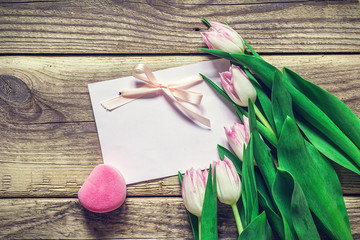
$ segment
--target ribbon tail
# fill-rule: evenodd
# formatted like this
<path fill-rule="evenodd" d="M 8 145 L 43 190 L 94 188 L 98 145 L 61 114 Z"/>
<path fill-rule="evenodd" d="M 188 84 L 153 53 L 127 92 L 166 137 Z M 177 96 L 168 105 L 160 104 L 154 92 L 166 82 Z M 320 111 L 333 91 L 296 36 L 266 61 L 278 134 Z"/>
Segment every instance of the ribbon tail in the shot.
<path fill-rule="evenodd" d="M 162 89 L 165 94 L 184 112 L 185 112 L 190 119 L 196 122 L 198 122 L 209 128 L 211 128 L 210 120 L 194 112 L 187 108 L 182 104 L 178 101 L 169 89 Z"/>
<path fill-rule="evenodd" d="M 130 102 L 140 97 L 128 98 L 128 97 L 126 98 L 121 96 L 117 96 L 117 97 L 103 101 L 102 103 L 101 101 L 102 108 L 103 106 L 106 110 L 111 111 Z"/>
<path fill-rule="evenodd" d="M 179 89 L 171 89 L 172 94 L 178 99 L 180 99 L 180 100 L 194 104 L 200 104 L 203 96 L 203 94 L 191 91 Z"/>
<path fill-rule="evenodd" d="M 126 89 L 121 91 L 121 95 L 120 95 L 116 97 L 102 102 L 101 104 L 106 110 L 111 111 L 134 100 L 142 97 L 150 93 L 158 91 L 160 89 L 151 87 L 143 86 L 143 87 L 132 89 Z"/>
<path fill-rule="evenodd" d="M 193 120 L 194 120 L 209 128 L 211 128 L 211 124 L 209 119 L 202 116 L 201 115 L 194 112 L 187 108 L 179 102 L 177 101 L 178 106 Z"/>
<path fill-rule="evenodd" d="M 137 88 L 131 89 L 125 89 L 121 91 L 121 96 L 125 98 L 139 98 L 147 94 L 152 93 L 159 91 L 159 88 L 155 87 L 149 87 L 148 85 Z"/>

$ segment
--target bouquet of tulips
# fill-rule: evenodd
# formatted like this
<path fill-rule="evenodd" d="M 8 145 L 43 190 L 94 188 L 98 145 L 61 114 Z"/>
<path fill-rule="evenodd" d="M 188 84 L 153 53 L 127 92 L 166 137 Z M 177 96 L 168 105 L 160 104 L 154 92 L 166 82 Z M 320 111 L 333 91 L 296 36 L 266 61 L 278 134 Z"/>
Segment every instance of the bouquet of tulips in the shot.
<path fill-rule="evenodd" d="M 239 235 L 238 239 L 273 239 L 274 236 L 283 239 L 320 239 L 324 234 L 331 239 L 343 240 L 352 239 L 349 221 L 338 177 L 330 161 L 332 161 L 360 175 L 360 120 L 346 105 L 333 95 L 303 78 L 285 66 L 282 72 L 267 62 L 236 32 L 228 25 L 203 19 L 210 28 L 208 32 L 202 33 L 202 37 L 209 48 L 201 50 L 216 56 L 230 60 L 233 64 L 228 72 L 220 73 L 222 88 L 205 76 L 202 77 L 223 97 L 232 103 L 238 114 L 240 123 L 236 123 L 229 129 L 225 127 L 225 133 L 232 151 L 218 145 L 220 160 L 213 163 L 208 170 L 187 170 L 184 176 L 179 174 L 185 206 L 188 212 L 195 239 L 218 239 L 217 228 L 217 200 L 231 206 L 233 210 Z"/>

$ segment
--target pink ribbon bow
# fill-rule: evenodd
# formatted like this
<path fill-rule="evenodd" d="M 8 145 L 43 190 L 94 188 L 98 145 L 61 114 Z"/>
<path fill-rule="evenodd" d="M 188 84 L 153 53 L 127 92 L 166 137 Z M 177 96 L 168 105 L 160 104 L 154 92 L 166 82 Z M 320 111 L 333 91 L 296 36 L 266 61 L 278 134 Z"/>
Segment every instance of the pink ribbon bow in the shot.
<path fill-rule="evenodd" d="M 200 83 L 204 79 L 199 75 L 193 76 L 182 80 L 178 82 L 165 85 L 157 81 L 153 73 L 146 65 L 142 64 L 138 64 L 133 67 L 132 72 L 132 76 L 147 83 L 143 86 L 138 88 L 122 90 L 119 96 L 115 98 L 107 100 L 101 103 L 104 108 L 110 111 L 136 99 L 142 97 L 147 94 L 156 92 L 161 91 L 168 96 L 170 100 L 176 104 L 189 118 L 198 122 L 210 128 L 210 120 L 193 111 L 192 111 L 182 104 L 179 100 L 190 103 L 195 104 L 200 104 L 202 99 L 203 94 L 183 89 Z"/>

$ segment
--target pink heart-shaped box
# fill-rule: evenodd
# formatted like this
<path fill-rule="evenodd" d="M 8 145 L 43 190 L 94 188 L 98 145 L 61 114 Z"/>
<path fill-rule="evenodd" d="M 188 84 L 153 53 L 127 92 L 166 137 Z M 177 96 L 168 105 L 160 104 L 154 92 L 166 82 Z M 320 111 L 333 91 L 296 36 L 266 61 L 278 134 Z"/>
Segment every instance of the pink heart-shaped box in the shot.
<path fill-rule="evenodd" d="M 86 180 L 82 186 L 78 193 L 78 198 L 81 204 L 87 209 L 94 212 L 101 213 L 108 212 L 114 210 L 119 207 L 124 203 L 126 196 L 126 184 L 124 179 L 121 173 L 116 169 L 108 165 L 102 164 L 95 167 Z"/>

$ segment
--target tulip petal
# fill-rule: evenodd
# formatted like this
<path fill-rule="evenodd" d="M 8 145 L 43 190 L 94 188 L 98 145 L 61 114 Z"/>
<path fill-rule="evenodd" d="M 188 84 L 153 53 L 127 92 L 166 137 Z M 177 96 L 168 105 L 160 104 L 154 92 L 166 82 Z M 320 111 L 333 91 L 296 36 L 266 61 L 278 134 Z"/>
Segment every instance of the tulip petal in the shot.
<path fill-rule="evenodd" d="M 199 232 L 198 221 L 198 217 L 194 215 L 187 210 L 188 215 L 190 220 L 190 224 L 192 228 L 194 240 L 199 240 Z M 182 187 L 183 177 L 181 173 L 182 172 L 178 172 L 179 182 Z"/>
<path fill-rule="evenodd" d="M 236 122 L 230 130 L 226 128 L 225 129 L 227 139 L 230 146 L 240 160 L 244 159 L 243 158 L 243 146 L 247 144 L 245 136 L 246 136 L 245 127 L 244 125 L 237 123 Z"/>
<path fill-rule="evenodd" d="M 204 32 L 202 32 L 200 33 L 203 38 L 204 41 L 208 47 L 208 48 L 213 49 L 211 42 L 208 40 L 208 33 Z"/>
<path fill-rule="evenodd" d="M 245 116 L 243 118 L 245 133 L 245 142 L 248 143 L 250 139 L 250 132 L 251 132 L 249 123 L 249 119 Z"/>
<path fill-rule="evenodd" d="M 224 73 L 220 73 L 220 77 L 222 85 L 225 91 L 232 101 L 236 103 L 236 104 L 240 104 L 240 102 L 233 86 L 233 84 L 232 79 L 231 81 L 232 76 L 231 72 L 222 72 Z"/>
<path fill-rule="evenodd" d="M 185 207 L 186 207 L 188 211 L 197 216 L 201 216 L 202 211 L 202 207 L 204 199 L 205 189 L 205 179 L 201 170 L 200 169 L 196 170 L 195 171 L 192 167 L 191 169 L 187 170 L 184 176 L 182 183 L 182 196 L 184 201 Z"/>
<path fill-rule="evenodd" d="M 240 197 L 241 191 L 241 184 L 240 179 L 235 167 L 231 161 L 226 156 L 223 161 L 219 160 L 212 165 L 216 168 L 217 174 L 216 181 L 217 179 L 217 188 L 219 201 L 223 203 L 231 205 L 237 202 Z"/>
<path fill-rule="evenodd" d="M 211 43 L 211 46 L 215 49 L 223 50 L 224 51 L 234 53 L 242 53 L 242 50 L 234 43 L 225 37 L 221 34 L 216 32 L 208 32 L 207 36 L 207 40 Z"/>
<path fill-rule="evenodd" d="M 272 200 L 267 189 L 268 189 L 265 183 L 263 178 L 259 172 L 260 171 L 255 171 L 255 175 L 259 200 L 259 204 L 265 211 L 270 222 L 274 229 L 283 240 L 284 238 L 283 226 L 281 217 L 279 217 L 277 208 L 274 205 Z M 242 162 L 237 159 L 235 155 L 234 155 L 227 149 L 222 146 L 218 145 L 218 149 L 221 160 L 226 156 L 233 162 L 236 168 L 239 175 L 241 176 L 242 172 Z M 260 141 L 264 144 L 266 143 Z M 257 149 L 256 147 L 253 149 Z"/>
<path fill-rule="evenodd" d="M 244 75 L 242 70 L 238 68 L 233 68 L 233 69 L 234 88 L 242 104 L 241 106 L 248 106 L 248 101 L 249 97 L 253 102 L 255 102 L 257 94 L 255 89 L 252 84 L 247 77 L 247 76 Z"/>
<path fill-rule="evenodd" d="M 223 36 L 231 41 L 241 49 L 242 53 L 244 52 L 245 47 L 244 42 L 241 36 L 232 28 L 228 25 L 222 23 L 211 21 L 210 20 L 211 27 L 212 25 L 211 29 L 217 31 L 217 32 L 222 34 Z"/>

